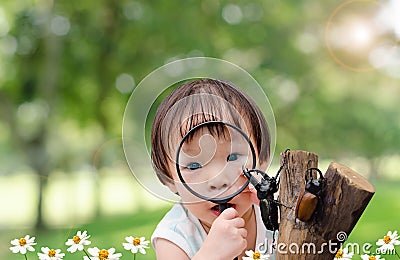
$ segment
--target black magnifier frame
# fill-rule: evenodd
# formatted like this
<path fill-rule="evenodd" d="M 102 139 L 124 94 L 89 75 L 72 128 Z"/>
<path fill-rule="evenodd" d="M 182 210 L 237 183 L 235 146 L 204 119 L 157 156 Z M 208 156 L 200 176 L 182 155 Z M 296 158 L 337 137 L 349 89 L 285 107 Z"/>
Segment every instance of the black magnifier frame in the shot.
<path fill-rule="evenodd" d="M 221 121 L 207 121 L 196 126 L 189 130 L 182 139 L 178 147 L 176 155 L 176 170 L 180 180 L 186 189 L 198 198 L 218 204 L 220 212 L 224 211 L 227 207 L 227 203 L 234 197 L 243 191 L 247 187 L 250 182 L 249 178 L 245 183 L 244 183 L 242 187 L 232 194 L 221 198 L 214 198 L 205 196 L 197 192 L 190 187 L 186 182 L 182 175 L 180 170 L 179 157 L 182 147 L 192 133 L 197 130 L 205 126 L 210 125 L 215 125 L 219 124 L 227 126 L 232 128 L 238 131 L 244 138 L 247 142 L 250 148 L 252 155 L 252 169 L 256 168 L 256 156 L 254 147 L 249 137 L 238 127 L 229 123 Z"/>

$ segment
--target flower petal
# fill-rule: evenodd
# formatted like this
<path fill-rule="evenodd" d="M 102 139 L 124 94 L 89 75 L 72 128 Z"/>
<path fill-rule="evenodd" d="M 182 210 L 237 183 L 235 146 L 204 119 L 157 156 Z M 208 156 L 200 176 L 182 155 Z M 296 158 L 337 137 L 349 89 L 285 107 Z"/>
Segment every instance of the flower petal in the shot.
<path fill-rule="evenodd" d="M 26 254 L 26 248 L 24 247 L 20 247 L 20 253 L 22 254 Z"/>
<path fill-rule="evenodd" d="M 8 248 L 14 253 L 18 253 L 20 250 L 20 246 L 16 246 Z"/>
<path fill-rule="evenodd" d="M 146 254 L 146 250 L 143 248 L 139 248 L 139 252 L 142 254 Z"/>
<path fill-rule="evenodd" d="M 245 254 L 250 257 L 252 258 L 254 251 L 252 250 L 248 250 L 244 252 L 246 253 Z"/>
<path fill-rule="evenodd" d="M 81 244 L 86 245 L 90 245 L 91 243 L 92 242 L 88 240 L 85 240 L 81 242 L 83 243 Z"/>
<path fill-rule="evenodd" d="M 379 239 L 376 243 L 376 245 L 383 246 L 381 245 L 387 244 L 382 240 L 384 239 Z"/>
<path fill-rule="evenodd" d="M 119 258 L 123 255 L 120 253 L 116 253 L 118 254 L 114 254 L 111 256 L 115 259 Z"/>
<path fill-rule="evenodd" d="M 15 239 L 9 242 L 11 243 L 11 244 L 15 246 L 19 246 L 19 239 Z"/>
<path fill-rule="evenodd" d="M 66 250 L 71 253 L 75 253 L 77 249 L 77 246 L 73 245 Z"/>
<path fill-rule="evenodd" d="M 27 237 L 30 239 L 25 239 L 27 240 L 27 244 L 37 245 L 36 244 L 35 242 L 34 244 L 35 237 L 33 237 L 29 238 L 29 236 L 30 235 L 25 236 Z"/>
<path fill-rule="evenodd" d="M 99 250 L 100 252 L 99 248 L 95 247 L 93 248 L 88 248 L 88 252 L 93 256 L 98 256 Z"/>

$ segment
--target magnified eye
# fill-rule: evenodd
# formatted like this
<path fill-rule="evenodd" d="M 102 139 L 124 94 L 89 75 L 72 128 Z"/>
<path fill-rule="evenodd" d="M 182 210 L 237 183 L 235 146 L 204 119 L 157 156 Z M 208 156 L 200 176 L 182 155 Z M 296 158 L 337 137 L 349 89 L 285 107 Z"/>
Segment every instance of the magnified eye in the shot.
<path fill-rule="evenodd" d="M 237 154 L 229 154 L 227 158 L 227 161 L 236 161 L 238 159 L 239 155 Z"/>
<path fill-rule="evenodd" d="M 198 169 L 202 167 L 200 163 L 196 162 L 193 162 L 191 163 L 186 167 L 191 170 L 195 170 Z"/>

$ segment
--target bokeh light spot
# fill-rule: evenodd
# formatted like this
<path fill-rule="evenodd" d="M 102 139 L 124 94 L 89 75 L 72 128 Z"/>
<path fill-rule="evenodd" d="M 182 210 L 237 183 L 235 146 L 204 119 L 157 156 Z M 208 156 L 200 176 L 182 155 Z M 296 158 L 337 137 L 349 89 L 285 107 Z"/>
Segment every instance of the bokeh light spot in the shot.
<path fill-rule="evenodd" d="M 241 8 L 238 6 L 233 4 L 229 4 L 225 6 L 222 11 L 222 16 L 225 21 L 230 24 L 237 24 L 241 22 L 243 17 L 243 14 Z"/>
<path fill-rule="evenodd" d="M 51 22 L 50 28 L 53 33 L 58 36 L 64 36 L 68 34 L 70 30 L 70 24 L 69 20 L 65 17 L 61 16 L 57 16 L 53 18 Z"/>
<path fill-rule="evenodd" d="M 123 94 L 131 93 L 135 86 L 135 82 L 134 78 L 130 75 L 125 73 L 121 73 L 116 79 L 115 86 L 117 90 Z"/>

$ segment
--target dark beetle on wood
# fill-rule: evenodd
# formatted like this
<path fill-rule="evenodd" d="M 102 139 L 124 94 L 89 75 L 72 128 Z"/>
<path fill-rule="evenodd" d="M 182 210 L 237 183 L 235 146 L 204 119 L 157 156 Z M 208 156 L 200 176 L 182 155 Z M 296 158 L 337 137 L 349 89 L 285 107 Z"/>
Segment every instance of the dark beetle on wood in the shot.
<path fill-rule="evenodd" d="M 326 188 L 326 181 L 321 172 L 318 168 L 310 168 L 306 170 L 305 177 L 305 182 L 306 182 L 304 190 L 300 194 L 297 201 L 295 212 L 297 218 L 302 221 L 306 222 L 310 220 L 316 211 L 317 207 L 323 203 L 321 198 L 322 194 Z M 319 178 L 317 179 L 313 178 L 312 173 L 313 169 L 319 173 Z"/>
<path fill-rule="evenodd" d="M 265 173 L 261 171 L 256 169 L 251 169 L 253 170 L 244 171 L 245 176 L 250 179 L 251 182 L 257 191 L 257 196 L 260 201 L 260 207 L 262 219 L 265 226 L 268 230 L 274 231 L 279 229 L 278 218 L 278 202 L 274 198 L 274 193 L 278 192 L 279 178 L 279 171 L 276 177 L 270 177 Z M 250 174 L 251 172 L 256 172 L 262 176 L 260 183 L 255 177 Z"/>
<path fill-rule="evenodd" d="M 270 177 L 264 172 L 260 170 L 256 169 L 247 170 L 243 169 L 244 175 L 249 179 L 251 183 L 257 191 L 257 196 L 260 201 L 260 207 L 262 219 L 265 226 L 267 230 L 275 231 L 279 229 L 278 218 L 278 206 L 280 205 L 278 201 L 274 199 L 274 193 L 278 192 L 279 182 L 279 176 L 281 171 L 286 163 L 286 156 L 283 163 L 280 167 L 275 177 Z M 254 172 L 261 175 L 261 180 L 260 182 L 250 173 Z M 289 150 L 288 148 L 285 152 L 285 156 Z"/>

